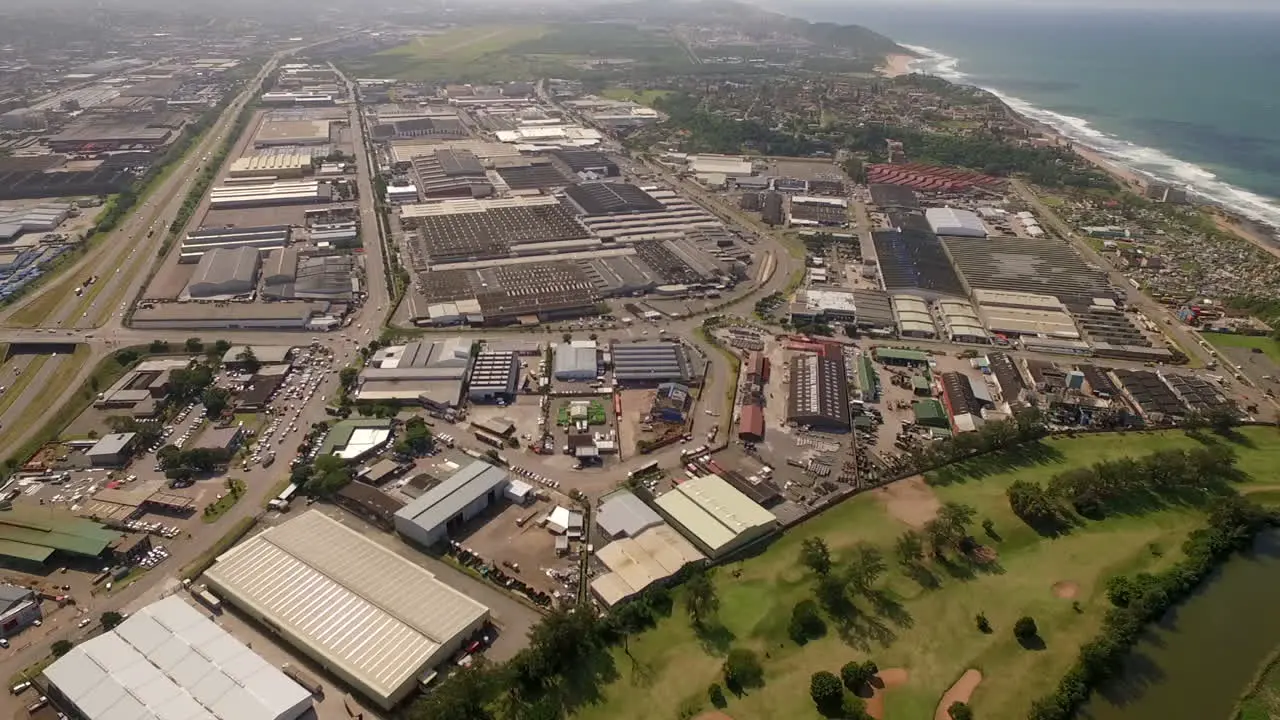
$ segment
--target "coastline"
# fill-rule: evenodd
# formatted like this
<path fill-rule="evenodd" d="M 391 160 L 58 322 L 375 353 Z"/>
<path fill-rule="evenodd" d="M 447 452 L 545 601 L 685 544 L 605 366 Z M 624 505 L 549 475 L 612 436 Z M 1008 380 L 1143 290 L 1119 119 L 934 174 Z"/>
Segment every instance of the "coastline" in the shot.
<path fill-rule="evenodd" d="M 885 57 L 883 66 L 877 67 L 876 72 L 885 77 L 890 78 L 906 75 L 911 73 L 911 64 L 919 58 L 910 55 L 900 54 L 893 54 Z"/>
<path fill-rule="evenodd" d="M 1147 185 L 1153 182 L 1161 182 L 1158 178 L 1128 167 L 1108 157 L 1099 149 L 1091 147 L 1069 137 L 1059 129 L 1030 117 L 1018 111 L 1002 98 L 995 96 L 1010 117 L 1022 125 L 1029 131 L 1053 140 L 1055 144 L 1069 148 L 1076 154 L 1115 179 L 1125 190 L 1142 195 Z M 1232 208 L 1220 203 L 1206 201 L 1202 198 L 1193 198 L 1190 203 L 1195 207 L 1207 212 L 1220 230 L 1252 244 L 1280 260 L 1280 233 L 1275 229 L 1255 221 Z"/>

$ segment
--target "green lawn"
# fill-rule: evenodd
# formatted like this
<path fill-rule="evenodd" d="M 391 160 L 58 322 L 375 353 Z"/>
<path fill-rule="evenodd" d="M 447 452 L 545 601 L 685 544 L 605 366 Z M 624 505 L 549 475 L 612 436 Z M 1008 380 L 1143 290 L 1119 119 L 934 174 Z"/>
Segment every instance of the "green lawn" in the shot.
<path fill-rule="evenodd" d="M 630 101 L 652 107 L 657 99 L 667 96 L 673 92 L 668 90 L 650 89 L 637 91 L 630 88 L 620 87 L 611 87 L 604 90 L 601 95 L 606 98 L 623 101 Z"/>
<path fill-rule="evenodd" d="M 931 717 L 941 695 L 967 668 L 981 669 L 985 678 L 971 699 L 977 716 L 987 720 L 1023 718 L 1032 700 L 1050 690 L 1073 659 L 1080 644 L 1095 634 L 1108 607 L 1102 587 L 1105 579 L 1116 574 L 1164 568 L 1178 559 L 1180 542 L 1204 518 L 1199 510 L 1182 507 L 1088 523 L 1057 539 L 1043 538 L 1011 514 L 1004 492 L 1014 479 L 1042 481 L 1065 469 L 1123 455 L 1142 455 L 1164 447 L 1191 447 L 1197 442 L 1180 432 L 1062 438 L 963 464 L 932 480 L 933 488 L 915 482 L 916 495 L 966 503 L 978 509 L 973 533 L 999 555 L 991 569 L 931 567 L 937 586 L 930 590 L 903 574 L 893 559 L 892 543 L 905 529 L 905 486 L 864 494 L 788 532 L 753 557 L 716 570 L 725 636 L 700 641 L 679 609 L 655 629 L 629 641 L 629 652 L 614 652 L 618 678 L 604 688 L 600 702 L 582 707 L 575 716 L 581 720 L 642 720 L 677 717 L 683 704 L 705 702 L 707 684 L 718 681 L 723 652 L 730 646 L 747 646 L 765 654 L 766 686 L 730 701 L 726 712 L 736 720 L 818 720 L 807 690 L 810 675 L 821 668 L 835 672 L 848 660 L 871 658 L 882 668 L 907 668 L 910 681 L 886 694 L 885 719 L 912 720 Z M 883 588 L 900 603 L 900 612 L 878 611 L 860 599 L 860 612 L 848 633 L 833 632 L 800 648 L 787 638 L 786 629 L 791 607 L 812 595 L 812 579 L 797 561 L 802 539 L 824 538 L 838 563 L 853 544 L 868 541 L 884 551 L 889 568 Z M 1280 432 L 1273 428 L 1245 429 L 1236 448 L 1240 470 L 1256 478 L 1242 488 L 1247 491 L 1280 488 L 1273 469 L 1280 463 Z M 1023 650 L 1012 637 L 1013 622 L 1024 613 L 1036 619 L 1047 647 L 1039 651 Z M 1075 601 L 1054 594 L 1055 583 L 1076 583 Z M 976 629 L 974 618 L 979 611 L 987 616 L 995 632 L 986 636 Z M 997 538 L 987 538 L 979 525 L 983 519 L 992 519 Z"/>
<path fill-rule="evenodd" d="M 1220 348 L 1233 348 L 1260 349 L 1268 357 L 1275 362 L 1280 363 L 1280 342 L 1265 336 L 1255 336 L 1207 332 L 1202 333 L 1202 337 L 1213 346 Z"/>
<path fill-rule="evenodd" d="M 1269 720 L 1280 716 L 1280 648 L 1268 660 L 1260 670 L 1257 678 L 1247 693 L 1241 700 L 1231 720 Z"/>
<path fill-rule="evenodd" d="M 409 43 L 382 52 L 355 62 L 361 69 L 410 80 L 435 79 L 441 78 L 459 82 L 497 77 L 501 73 L 510 73 L 507 79 L 526 78 L 529 63 L 505 52 L 513 46 L 535 40 L 546 32 L 546 28 L 538 25 L 519 26 L 486 25 L 456 29 L 437 35 L 420 37 Z"/>

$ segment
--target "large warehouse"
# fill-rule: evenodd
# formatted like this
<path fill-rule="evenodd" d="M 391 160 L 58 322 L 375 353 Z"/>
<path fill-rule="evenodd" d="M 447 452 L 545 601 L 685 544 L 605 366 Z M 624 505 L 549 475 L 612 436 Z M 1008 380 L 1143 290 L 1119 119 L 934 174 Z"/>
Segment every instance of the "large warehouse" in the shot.
<path fill-rule="evenodd" d="M 607 606 L 612 606 L 643 591 L 647 588 L 676 574 L 688 564 L 705 560 L 705 556 L 671 526 L 663 523 L 645 529 L 633 536 L 620 538 L 597 550 L 594 557 L 609 570 L 590 582 L 591 591 Z"/>
<path fill-rule="evenodd" d="M 961 297 L 966 295 L 965 289 L 952 265 L 942 242 L 932 233 L 908 229 L 873 231 L 872 237 L 881 273 L 883 289 L 890 294 L 910 294 L 934 300 L 944 296 Z"/>
<path fill-rule="evenodd" d="M 517 393 L 520 373 L 520 361 L 514 352 L 509 351 L 485 349 L 476 354 L 468 379 L 468 398 L 473 402 L 510 402 Z"/>
<path fill-rule="evenodd" d="M 810 354 L 797 354 L 792 357 L 787 409 L 787 420 L 797 424 L 835 432 L 843 432 L 850 430 L 848 384 L 844 362 L 838 354 L 833 357 L 822 357 Z"/>
<path fill-rule="evenodd" d="M 1092 304 L 1094 298 L 1118 298 L 1122 296 L 1111 285 L 1105 272 L 1089 264 L 1068 244 L 1051 239 L 1015 238 L 992 237 L 982 241 L 966 238 L 947 238 L 943 241 L 959 273 L 970 290 L 993 290 L 1050 295 L 1066 303 Z"/>
<path fill-rule="evenodd" d="M 291 228 L 286 225 L 274 226 L 201 229 L 188 233 L 183 242 L 179 262 L 184 263 L 198 262 L 205 253 L 215 249 L 225 249 L 232 250 L 249 246 L 263 251 L 288 246 L 291 236 Z"/>
<path fill-rule="evenodd" d="M 312 694 L 175 594 L 141 609 L 114 628 L 76 646 L 43 671 L 49 683 L 48 695 L 56 704 L 86 720 L 162 719 L 203 720 L 293 720 L 312 708 Z"/>
<path fill-rule="evenodd" d="M 617 343 L 612 346 L 612 355 L 614 366 L 614 377 L 619 382 L 636 384 L 672 382 L 688 382 L 692 377 L 688 359 L 681 345 L 677 343 L 660 342 L 656 343 Z"/>
<path fill-rule="evenodd" d="M 356 395 L 356 400 L 367 401 L 418 402 L 430 408 L 442 410 L 458 406 L 461 401 L 462 390 L 471 362 L 472 340 L 456 337 L 431 342 L 417 341 L 404 345 L 384 348 L 373 355 L 360 374 Z"/>
<path fill-rule="evenodd" d="M 597 378 L 599 373 L 598 348 L 595 341 L 591 340 L 584 341 L 573 341 L 557 345 L 554 351 L 553 377 L 557 380 L 568 381 L 589 381 Z"/>
<path fill-rule="evenodd" d="M 436 579 L 429 571 L 314 509 L 256 535 L 221 555 L 203 577 L 217 594 L 248 614 L 385 709 L 390 709 L 415 689 L 419 679 L 450 658 L 488 619 L 490 610 Z"/>
<path fill-rule="evenodd" d="M 276 181 L 253 184 L 226 184 L 213 188 L 209 194 L 209 206 L 214 209 L 264 207 L 288 205 L 324 203 L 330 202 L 332 198 L 332 186 L 316 180 L 298 179 Z"/>
<path fill-rule="evenodd" d="M 670 522 L 684 530 L 684 535 L 700 550 L 709 557 L 718 558 L 772 532 L 778 523 L 776 517 L 717 475 L 709 475 L 680 484 L 655 500 L 658 508 Z"/>
<path fill-rule="evenodd" d="M 423 547 L 430 547 L 448 538 L 451 532 L 456 532 L 468 521 L 492 505 L 501 497 L 510 479 L 506 471 L 485 462 L 477 460 L 455 472 L 448 478 L 413 501 L 395 514 L 395 527 L 399 533 Z"/>
<path fill-rule="evenodd" d="M 251 293 L 255 287 L 258 270 L 260 266 L 260 253 L 256 248 L 242 247 L 237 249 L 217 249 L 204 253 L 184 293 L 188 297 L 195 299 L 234 297 Z"/>
<path fill-rule="evenodd" d="M 941 236 L 950 236 L 984 238 L 989 234 L 985 225 L 975 212 L 947 207 L 943 208 L 929 208 L 925 210 L 925 217 L 934 234 Z"/>

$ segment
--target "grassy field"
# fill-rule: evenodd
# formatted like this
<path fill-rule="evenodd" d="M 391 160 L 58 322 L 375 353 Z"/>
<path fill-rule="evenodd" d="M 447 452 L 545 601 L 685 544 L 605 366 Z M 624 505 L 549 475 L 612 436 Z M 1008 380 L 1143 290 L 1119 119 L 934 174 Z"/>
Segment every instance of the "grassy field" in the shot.
<path fill-rule="evenodd" d="M 611 87 L 604 90 L 601 95 L 607 98 L 622 101 L 629 101 L 652 107 L 657 99 L 667 96 L 673 92 L 668 90 L 650 89 L 637 91 L 630 88 L 618 87 Z"/>
<path fill-rule="evenodd" d="M 539 38 L 546 30 L 542 25 L 518 26 L 486 25 L 454 29 L 439 35 L 426 36 L 358 61 L 360 69 L 408 80 L 448 79 L 457 82 L 499 79 L 507 72 L 506 79 L 531 79 L 529 63 L 504 52 L 513 46 Z"/>
<path fill-rule="evenodd" d="M 1259 349 L 1274 362 L 1280 363 L 1280 342 L 1265 336 L 1253 336 L 1207 332 L 1202 333 L 1202 337 L 1213 346 L 1220 348 L 1234 348 Z"/>
<path fill-rule="evenodd" d="M 1231 720 L 1271 720 L 1280 716 L 1280 648 L 1268 660 L 1260 670 L 1258 675 L 1248 691 L 1241 699 L 1236 711 Z"/>
<path fill-rule="evenodd" d="M 1004 492 L 1015 479 L 1042 481 L 1059 472 L 1109 457 L 1143 455 L 1160 448 L 1193 446 L 1197 441 L 1179 432 L 1057 439 L 959 465 L 925 483 L 914 480 L 860 496 L 788 532 L 753 557 L 717 569 L 723 631 L 699 638 L 680 610 L 613 655 L 618 677 L 604 688 L 599 702 L 585 705 L 574 715 L 581 720 L 673 718 L 705 701 L 708 684 L 716 681 L 728 647 L 750 647 L 762 654 L 767 685 L 730 701 L 726 712 L 735 720 L 818 719 L 807 690 L 810 674 L 821 669 L 837 672 L 846 661 L 871 658 L 882 668 L 906 668 L 910 680 L 885 694 L 885 719 L 912 720 L 931 717 L 942 693 L 968 668 L 978 668 L 985 677 L 971 699 L 976 715 L 986 720 L 1023 718 L 1032 700 L 1050 690 L 1073 659 L 1080 644 L 1095 634 L 1108 607 L 1102 583 L 1115 574 L 1162 569 L 1177 561 L 1181 542 L 1204 518 L 1195 508 L 1171 507 L 1143 515 L 1119 516 L 1086 524 L 1061 538 L 1043 538 L 1011 513 Z M 791 607 L 812 595 L 812 577 L 797 563 L 801 541 L 812 536 L 824 538 L 838 563 L 855 543 L 867 542 L 882 549 L 890 569 L 882 583 L 891 602 L 879 610 L 860 600 L 860 611 L 848 627 L 800 647 L 786 636 Z M 928 518 L 937 502 L 962 502 L 977 509 L 974 532 L 998 557 L 990 566 L 930 565 L 932 589 L 903 573 L 893 558 L 893 541 L 907 528 Z M 1241 488 L 1267 500 L 1280 484 L 1273 471 L 1280 459 L 1280 432 L 1273 428 L 1244 429 L 1235 447 L 1241 470 L 1253 478 Z M 1012 637 L 1011 626 L 1022 614 L 1034 617 L 1046 646 L 1039 650 L 1024 650 Z M 984 612 L 994 629 L 990 635 L 977 631 L 974 618 Z M 1057 584 L 1075 586 L 1074 599 L 1054 590 Z M 988 538 L 978 525 L 990 518 L 996 533 Z"/>

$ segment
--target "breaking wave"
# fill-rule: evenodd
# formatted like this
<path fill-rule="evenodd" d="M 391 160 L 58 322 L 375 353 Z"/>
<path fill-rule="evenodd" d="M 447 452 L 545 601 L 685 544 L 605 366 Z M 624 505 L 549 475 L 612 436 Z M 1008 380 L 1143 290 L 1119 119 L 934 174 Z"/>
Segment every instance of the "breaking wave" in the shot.
<path fill-rule="evenodd" d="M 1097 130 L 1085 119 L 1041 109 L 1019 98 L 1010 96 L 994 88 L 978 86 L 992 93 L 1020 114 L 1051 127 L 1072 141 L 1088 147 L 1125 168 L 1159 181 L 1184 188 L 1191 194 L 1273 228 L 1280 228 L 1280 205 L 1276 200 L 1254 193 L 1221 180 L 1210 170 L 1178 159 L 1156 149 L 1139 145 Z M 903 45 L 923 56 L 910 64 L 911 71 L 933 75 L 958 83 L 976 85 L 967 74 L 958 69 L 961 60 L 922 46 Z"/>

